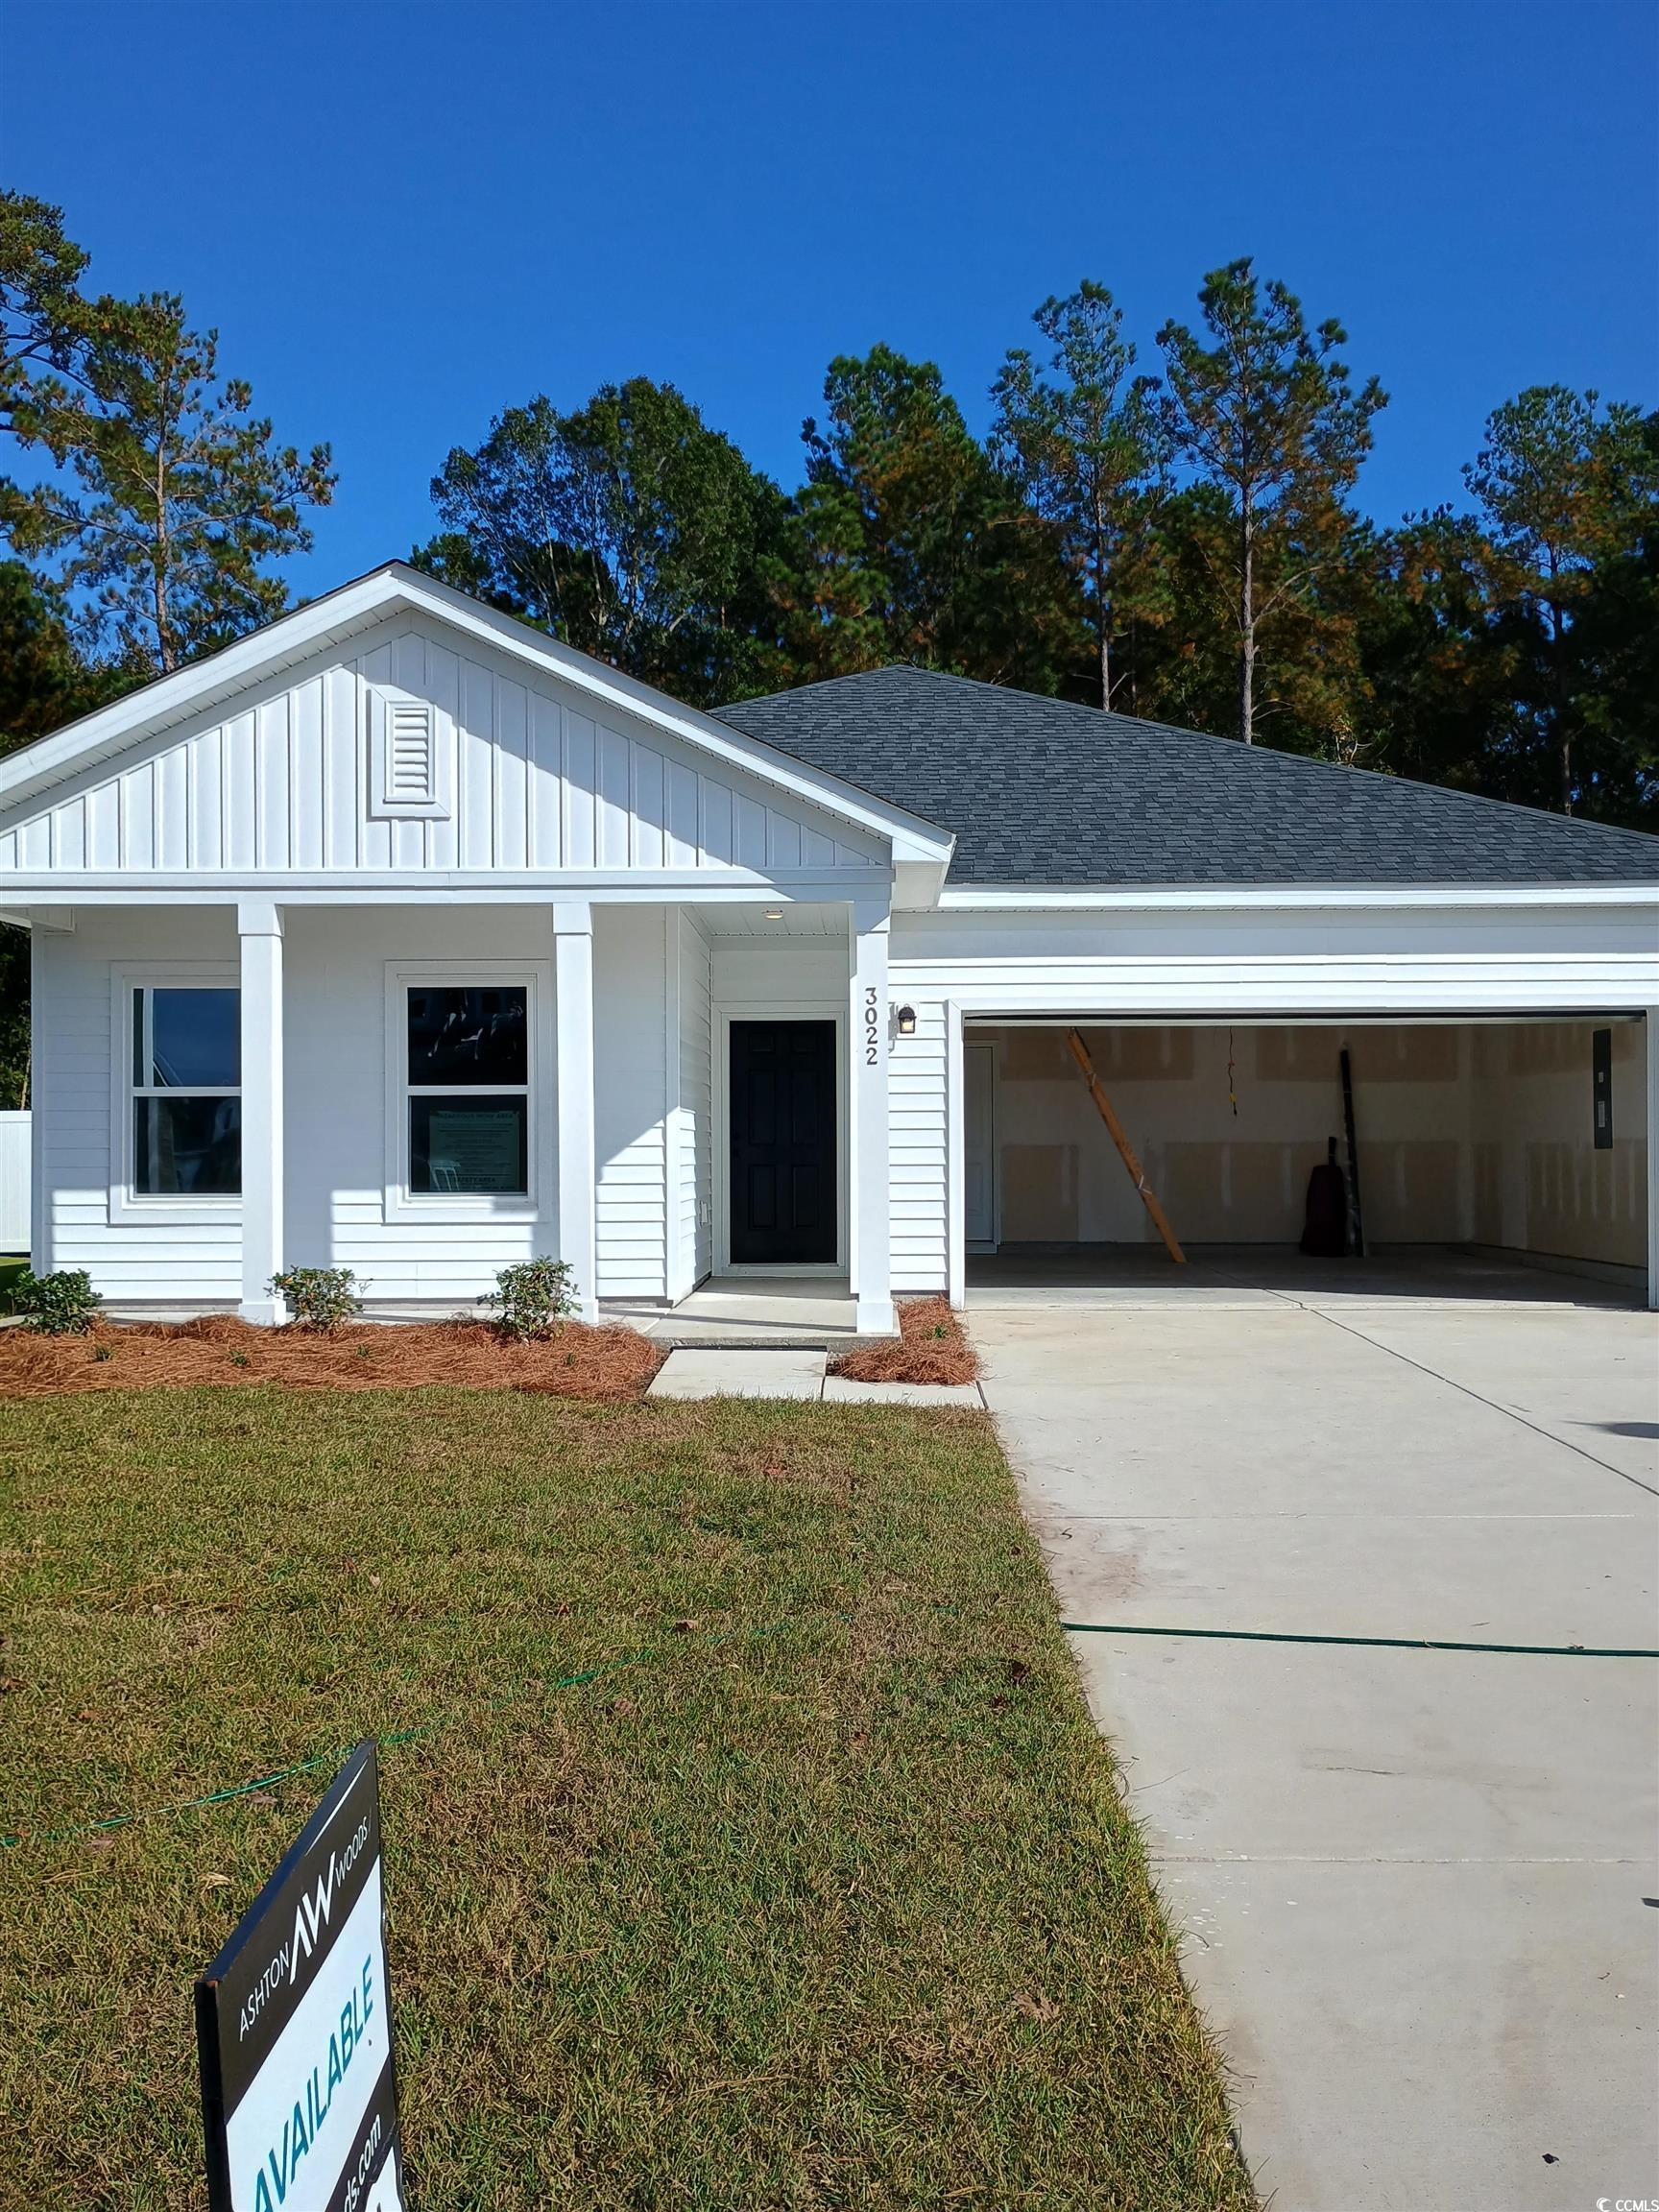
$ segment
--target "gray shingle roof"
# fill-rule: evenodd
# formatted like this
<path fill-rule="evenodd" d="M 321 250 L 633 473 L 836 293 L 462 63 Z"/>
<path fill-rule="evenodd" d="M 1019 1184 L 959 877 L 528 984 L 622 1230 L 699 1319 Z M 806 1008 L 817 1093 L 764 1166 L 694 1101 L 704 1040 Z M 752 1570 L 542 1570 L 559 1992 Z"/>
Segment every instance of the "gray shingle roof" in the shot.
<path fill-rule="evenodd" d="M 891 666 L 730 706 L 721 714 L 733 727 L 955 833 L 958 843 L 950 879 L 956 884 L 1145 885 L 1237 882 L 1539 883 L 1659 882 L 1659 838 L 1310 759 L 910 666 Z"/>

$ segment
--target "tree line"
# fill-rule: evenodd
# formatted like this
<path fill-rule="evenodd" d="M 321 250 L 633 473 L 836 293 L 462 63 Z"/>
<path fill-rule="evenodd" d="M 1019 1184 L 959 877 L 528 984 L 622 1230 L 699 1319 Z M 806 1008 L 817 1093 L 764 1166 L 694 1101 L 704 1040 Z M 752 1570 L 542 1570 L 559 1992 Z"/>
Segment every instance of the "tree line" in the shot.
<path fill-rule="evenodd" d="M 1351 368 L 1347 333 L 1241 258 L 1206 276 L 1190 320 L 1167 320 L 1143 362 L 1109 289 L 1092 280 L 1036 309 L 1030 343 L 1010 348 L 990 390 L 988 434 L 976 438 L 936 367 L 881 346 L 830 362 L 792 492 L 772 481 L 672 386 L 634 376 L 564 412 L 542 394 L 502 411 L 478 445 L 452 448 L 430 485 L 437 529 L 410 557 L 427 570 L 700 707 L 902 660 L 1329 758 L 1613 821 L 1659 822 L 1659 414 L 1556 386 L 1532 387 L 1494 408 L 1454 500 L 1386 526 L 1363 514 L 1356 491 L 1385 393 Z M 336 488 L 330 447 L 284 445 L 176 295 L 95 295 L 60 209 L 17 192 L 0 192 L 0 445 L 30 456 L 27 483 L 0 474 L 0 746 L 19 743 L 274 616 L 289 602 L 276 565 L 311 547 L 308 517 Z"/>
<path fill-rule="evenodd" d="M 431 485 L 440 529 L 413 557 L 423 567 L 699 706 L 903 660 L 1314 756 L 1606 820 L 1659 827 L 1659 415 L 1560 387 L 1532 387 L 1493 410 L 1457 501 L 1383 527 L 1358 510 L 1354 492 L 1385 396 L 1375 378 L 1355 381 L 1337 321 L 1310 325 L 1296 297 L 1241 259 L 1205 279 L 1194 322 L 1163 325 L 1157 369 L 1142 368 L 1110 292 L 1092 281 L 1036 310 L 1037 345 L 1010 349 L 993 386 L 990 434 L 977 440 L 936 368 L 881 347 L 830 362 L 820 413 L 805 421 L 803 483 L 784 493 L 673 388 L 636 377 L 564 414 L 543 396 L 500 414 L 477 447 L 454 447 Z"/>

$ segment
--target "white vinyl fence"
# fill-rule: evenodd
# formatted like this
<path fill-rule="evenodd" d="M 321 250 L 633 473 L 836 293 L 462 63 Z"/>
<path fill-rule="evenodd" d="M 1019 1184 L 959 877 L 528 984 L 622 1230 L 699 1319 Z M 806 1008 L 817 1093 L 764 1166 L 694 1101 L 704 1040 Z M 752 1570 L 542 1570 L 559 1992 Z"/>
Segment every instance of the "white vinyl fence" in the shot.
<path fill-rule="evenodd" d="M 31 1114 L 27 1111 L 0 1111 L 0 1255 L 29 1253 L 31 1242 Z"/>

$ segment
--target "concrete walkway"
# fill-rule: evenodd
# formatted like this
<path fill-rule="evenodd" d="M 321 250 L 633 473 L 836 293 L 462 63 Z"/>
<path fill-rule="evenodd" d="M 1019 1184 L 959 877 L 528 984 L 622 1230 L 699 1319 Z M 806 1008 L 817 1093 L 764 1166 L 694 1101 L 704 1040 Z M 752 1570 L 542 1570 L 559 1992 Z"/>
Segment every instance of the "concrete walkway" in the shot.
<path fill-rule="evenodd" d="M 822 1349 L 725 1346 L 704 1346 L 673 1349 L 647 1390 L 648 1397 L 687 1399 L 732 1396 L 890 1405 L 962 1406 L 980 1410 L 984 1402 L 977 1384 L 949 1385 L 859 1382 L 827 1374 L 827 1355 Z"/>
<path fill-rule="evenodd" d="M 1659 2196 L 1658 2016 L 1659 1664 L 1644 1659 L 1461 1652 L 1122 1633 L 1139 1628 L 1649 1648 L 1658 1644 L 1659 1331 L 1645 1312 L 1441 1300 L 1307 1306 L 1021 1304 L 972 1310 L 984 1382 L 1069 1621 L 1117 1628 L 1071 1639 L 1095 1715 L 1119 1750 L 1195 1991 L 1230 2056 L 1244 2151 L 1275 2212 L 1529 2212 Z"/>

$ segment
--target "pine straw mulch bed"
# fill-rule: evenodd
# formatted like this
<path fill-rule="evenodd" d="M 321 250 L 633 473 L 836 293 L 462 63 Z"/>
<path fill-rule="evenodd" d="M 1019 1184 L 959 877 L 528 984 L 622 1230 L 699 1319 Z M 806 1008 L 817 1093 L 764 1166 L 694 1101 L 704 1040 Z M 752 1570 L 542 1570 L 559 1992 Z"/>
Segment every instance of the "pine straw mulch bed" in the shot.
<path fill-rule="evenodd" d="M 946 1298 L 937 1296 L 899 1303 L 898 1310 L 901 1336 L 896 1340 L 864 1347 L 831 1360 L 829 1372 L 851 1380 L 928 1384 L 957 1384 L 973 1382 L 978 1376 L 979 1362 L 962 1329 L 958 1318 Z"/>
<path fill-rule="evenodd" d="M 515 1343 L 485 1322 L 458 1320 L 425 1324 L 354 1324 L 328 1334 L 289 1327 L 275 1330 L 254 1326 L 229 1315 L 209 1315 L 182 1324 L 97 1324 L 87 1335 L 51 1337 L 18 1328 L 0 1331 L 0 1400 L 36 1398 L 75 1392 L 202 1385 L 272 1383 L 348 1390 L 400 1389 L 438 1384 L 527 1391 L 581 1400 L 620 1402 L 639 1400 L 665 1357 L 662 1349 L 633 1329 L 565 1323 L 549 1338 Z"/>

